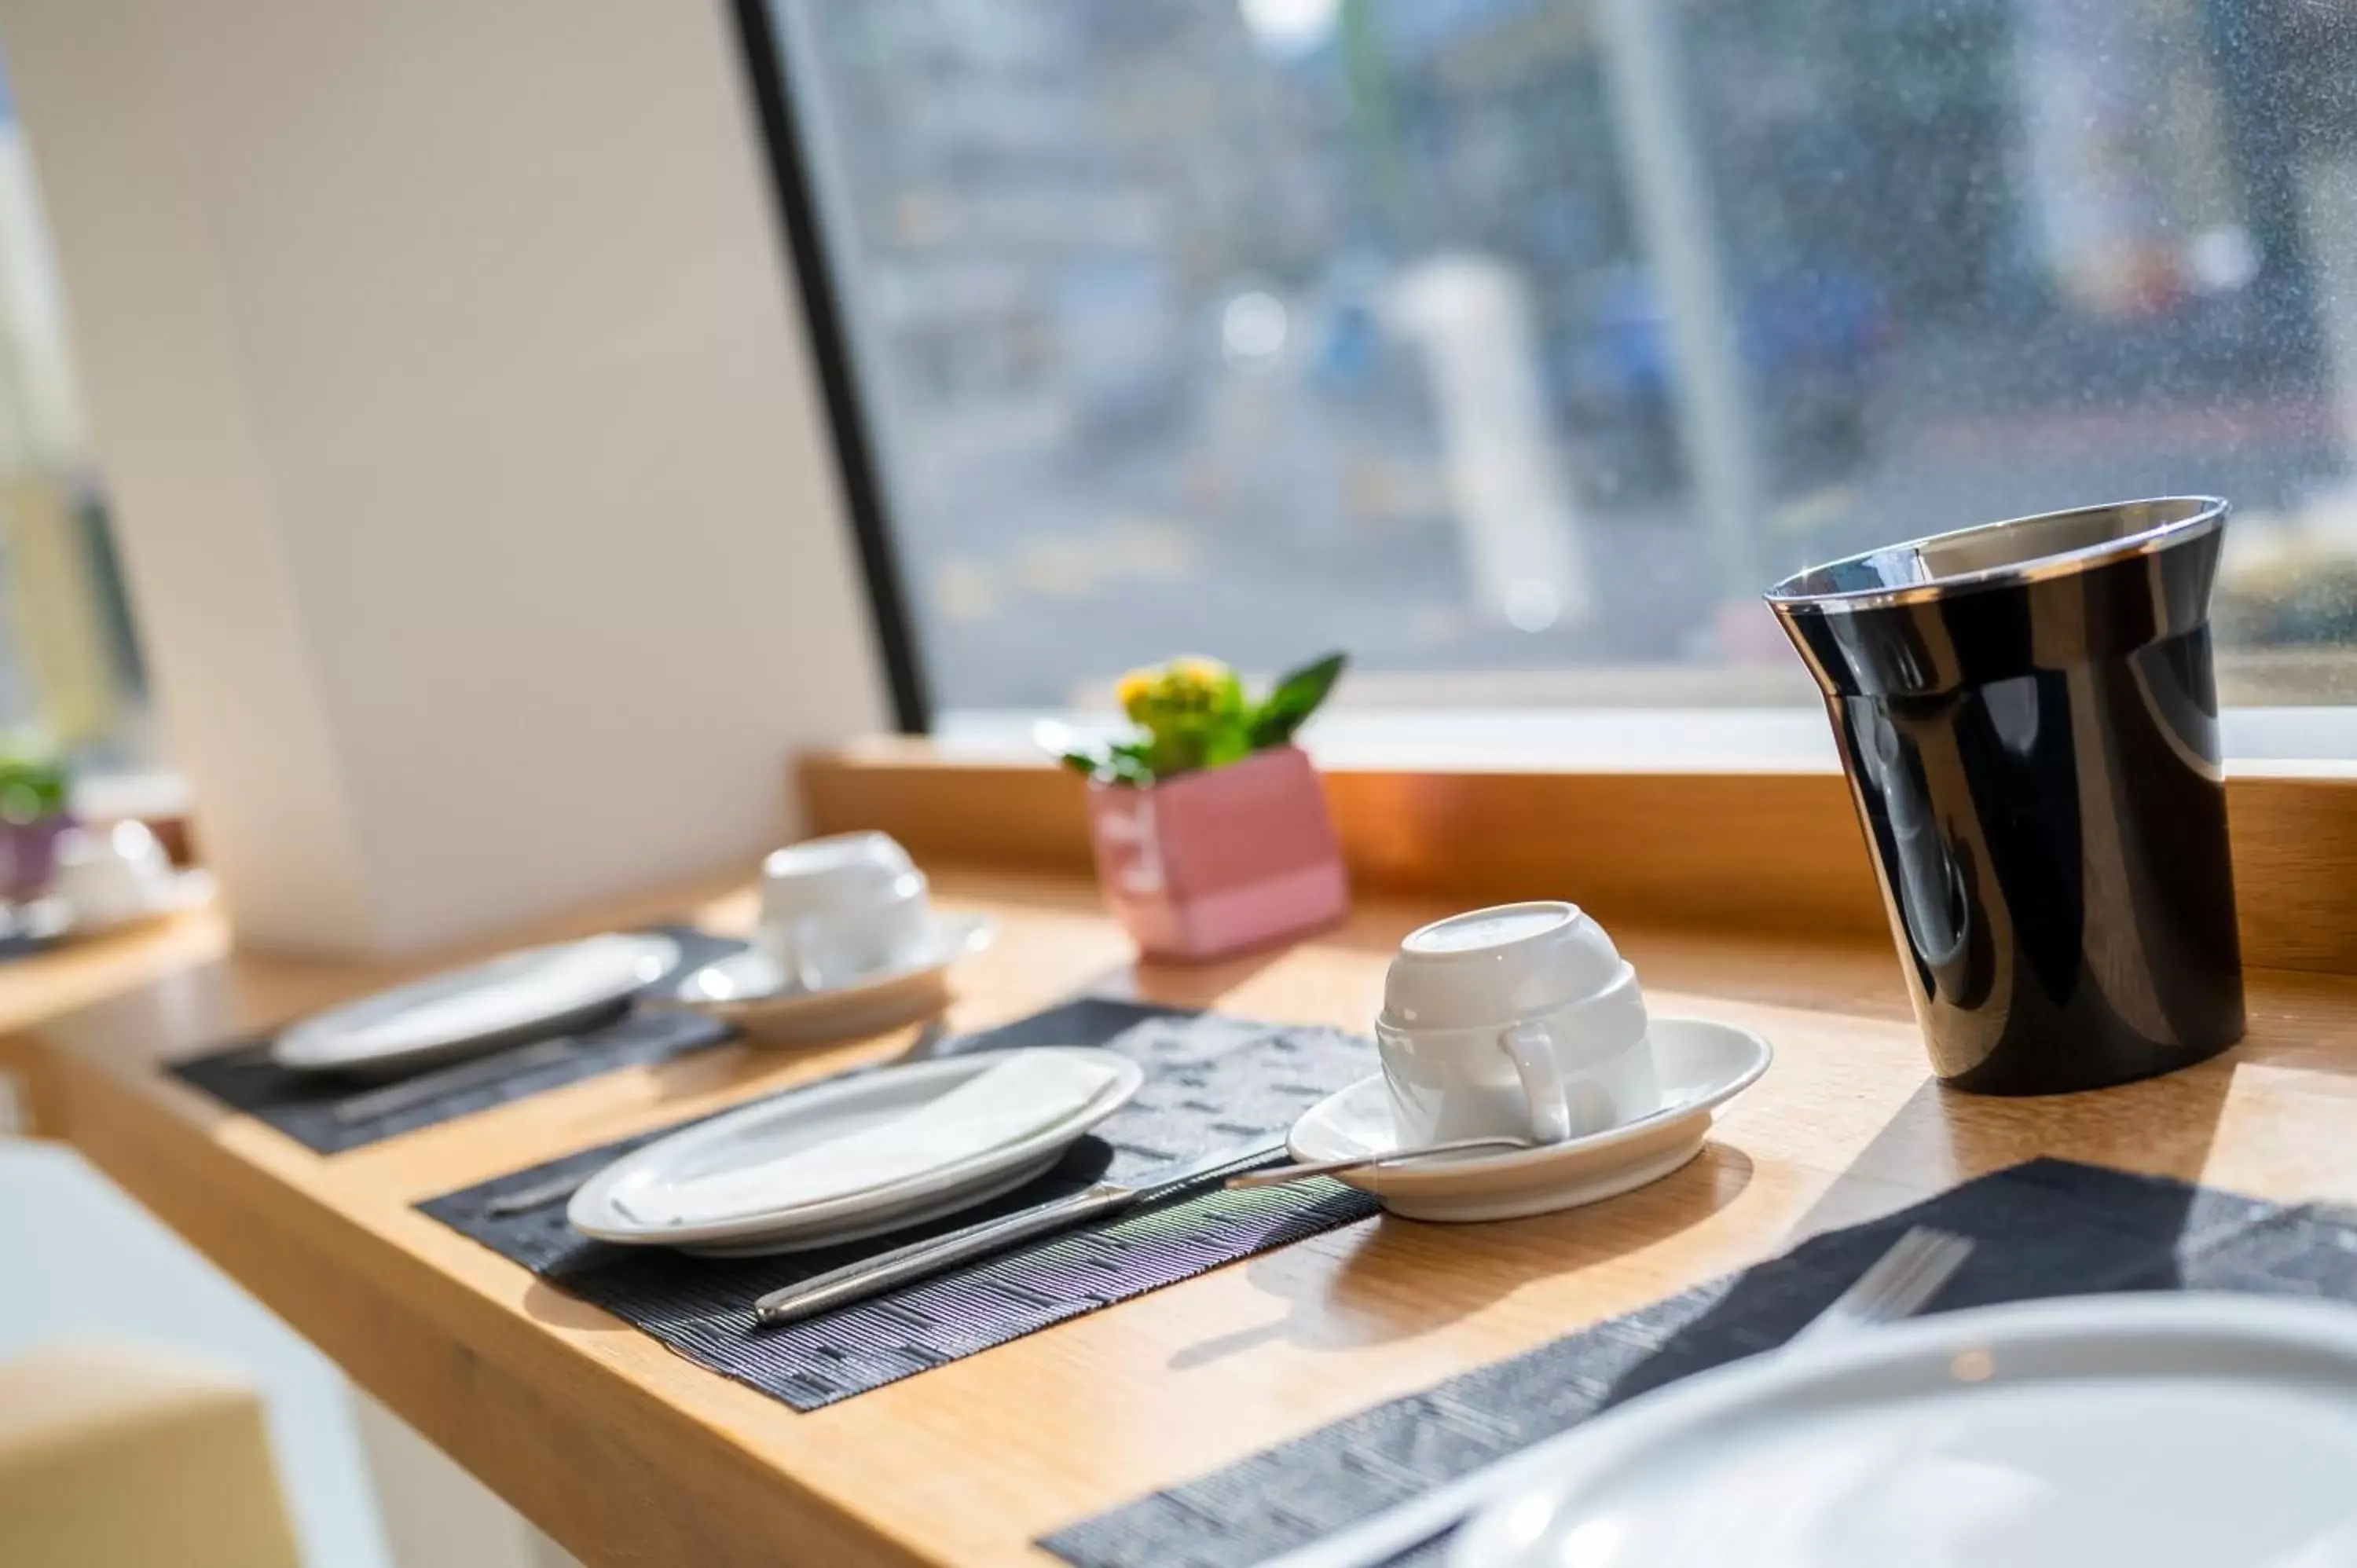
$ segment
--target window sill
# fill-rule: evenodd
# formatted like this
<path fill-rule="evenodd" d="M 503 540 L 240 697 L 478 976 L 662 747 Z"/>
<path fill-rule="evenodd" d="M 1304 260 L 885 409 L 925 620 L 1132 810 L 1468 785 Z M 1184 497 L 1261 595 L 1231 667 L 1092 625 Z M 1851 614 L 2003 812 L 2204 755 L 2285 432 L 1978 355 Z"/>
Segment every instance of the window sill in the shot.
<path fill-rule="evenodd" d="M 1575 898 L 1606 920 L 1848 940 L 1883 935 L 1888 926 L 1846 783 L 1826 756 L 1813 766 L 1779 765 L 1772 751 L 1727 752 L 1710 768 L 1629 766 L 1587 768 L 1561 760 L 1517 766 L 1501 750 L 1485 766 L 1420 759 L 1412 767 L 1360 762 L 1330 741 L 1332 724 L 1317 745 L 1333 819 L 1355 886 L 1364 893 L 1451 897 L 1472 905 L 1542 897 Z M 798 772 L 810 832 L 884 829 L 921 859 L 953 865 L 1088 872 L 1090 847 L 1082 784 L 1023 741 L 968 731 L 935 740 L 884 738 L 804 757 Z M 2255 966 L 2357 975 L 2357 771 L 2345 762 L 2292 759 L 2245 762 L 2229 769 L 2228 803 L 2245 963 Z"/>
<path fill-rule="evenodd" d="M 1304 744 L 1320 766 L 1329 768 L 1641 773 L 1839 772 L 1839 764 L 1824 713 L 1813 704 L 1804 707 L 1355 710 L 1346 707 L 1321 716 L 1304 735 Z M 2357 778 L 2357 706 L 2231 708 L 2223 718 L 2229 774 Z M 943 714 L 929 741 L 942 758 L 1019 763 L 1039 759 L 1032 727 L 1045 718 L 1092 734 L 1113 727 L 1103 713 L 967 709 Z"/>

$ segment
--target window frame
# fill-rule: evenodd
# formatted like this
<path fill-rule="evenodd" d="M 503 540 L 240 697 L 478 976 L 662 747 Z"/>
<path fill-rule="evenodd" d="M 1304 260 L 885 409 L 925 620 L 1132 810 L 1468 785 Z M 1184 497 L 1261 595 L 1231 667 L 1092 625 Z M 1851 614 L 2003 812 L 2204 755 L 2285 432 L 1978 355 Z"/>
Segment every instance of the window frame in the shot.
<path fill-rule="evenodd" d="M 840 289 L 827 247 L 815 184 L 793 110 L 790 47 L 772 16 L 770 0 L 731 0 L 748 91 L 791 283 L 802 318 L 812 369 L 820 388 L 845 520 L 859 556 L 874 638 L 883 665 L 896 727 L 903 735 L 929 734 L 935 714 L 911 616 L 904 572 L 890 526 L 881 471 L 871 436 Z"/>

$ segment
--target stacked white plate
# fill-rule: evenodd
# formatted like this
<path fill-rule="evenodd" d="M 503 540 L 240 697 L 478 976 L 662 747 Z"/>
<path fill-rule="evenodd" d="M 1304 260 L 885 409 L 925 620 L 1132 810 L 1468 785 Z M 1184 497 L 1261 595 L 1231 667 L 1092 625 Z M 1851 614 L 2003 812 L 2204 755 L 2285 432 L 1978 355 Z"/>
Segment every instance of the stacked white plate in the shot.
<path fill-rule="evenodd" d="M 2341 1305 L 2221 1294 L 2081 1297 L 1944 1314 L 1701 1374 L 1625 1405 L 1512 1461 L 1497 1501 L 1452 1543 L 1450 1568 L 1960 1568 L 1988 1563 L 2011 1568 L 2352 1568 L 2357 1547 L 2357 1312 Z"/>
<path fill-rule="evenodd" d="M 387 1075 L 447 1058 L 480 1053 L 536 1036 L 554 1035 L 624 1007 L 634 993 L 669 972 L 681 961 L 678 942 L 660 934 L 615 933 L 512 952 L 471 967 L 423 979 L 321 1013 L 279 1034 L 271 1053 L 277 1065 L 296 1069 Z"/>
<path fill-rule="evenodd" d="M 1135 1095 L 1144 1077 L 1138 1065 L 1115 1052 L 1051 1046 L 915 1063 L 827 1082 L 702 1122 L 631 1154 L 591 1177 L 572 1197 L 567 1217 L 576 1229 L 604 1240 L 728 1256 L 802 1250 L 884 1233 L 980 1204 L 1044 1173 L 1073 1143 Z"/>

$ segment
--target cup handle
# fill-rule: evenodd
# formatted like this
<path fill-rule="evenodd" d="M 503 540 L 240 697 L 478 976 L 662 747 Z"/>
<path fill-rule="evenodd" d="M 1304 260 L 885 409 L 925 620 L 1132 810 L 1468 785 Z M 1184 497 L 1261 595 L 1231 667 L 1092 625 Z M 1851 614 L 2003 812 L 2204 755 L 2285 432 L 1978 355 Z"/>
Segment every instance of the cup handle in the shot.
<path fill-rule="evenodd" d="M 1526 1023 L 1508 1029 L 1499 1036 L 1499 1044 L 1512 1061 L 1526 1101 L 1533 1137 L 1541 1144 L 1562 1143 L 1571 1136 L 1571 1122 L 1567 1090 L 1544 1029 Z"/>
<path fill-rule="evenodd" d="M 822 989 L 824 978 L 813 961 L 816 925 L 814 917 L 803 916 L 789 919 L 780 932 L 779 950 L 776 955 L 780 969 L 798 989 L 808 992 Z"/>

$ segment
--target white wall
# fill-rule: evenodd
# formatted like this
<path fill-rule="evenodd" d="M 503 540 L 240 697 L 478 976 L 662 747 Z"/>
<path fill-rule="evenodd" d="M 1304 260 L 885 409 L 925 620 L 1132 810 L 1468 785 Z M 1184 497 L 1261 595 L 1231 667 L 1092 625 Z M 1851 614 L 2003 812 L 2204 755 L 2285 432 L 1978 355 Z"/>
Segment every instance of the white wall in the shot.
<path fill-rule="evenodd" d="M 243 940 L 340 950 L 416 948 L 753 857 L 790 832 L 783 768 L 796 746 L 882 725 L 884 696 L 727 16 L 715 0 L 0 0 L 0 41 L 49 208 L 81 378 L 174 758 L 190 778 L 198 825 Z"/>
<path fill-rule="evenodd" d="M 242 941 L 348 950 L 417 947 L 753 857 L 791 832 L 784 768 L 796 746 L 883 725 L 884 695 L 726 19 L 719 0 L 0 0 L 0 48 L 48 205 L 81 381 L 168 736 Z M 0 1142 L 0 1255 L 19 1264 L 0 1292 L 0 1351 L 58 1332 L 114 1329 L 231 1359 L 264 1385 L 307 1557 L 317 1568 L 382 1568 L 388 1560 L 344 1386 L 330 1366 L 69 1154 Z M 562 1560 L 515 1518 L 380 1420 L 368 1428 L 400 1517 L 389 1546 L 399 1568 Z"/>

